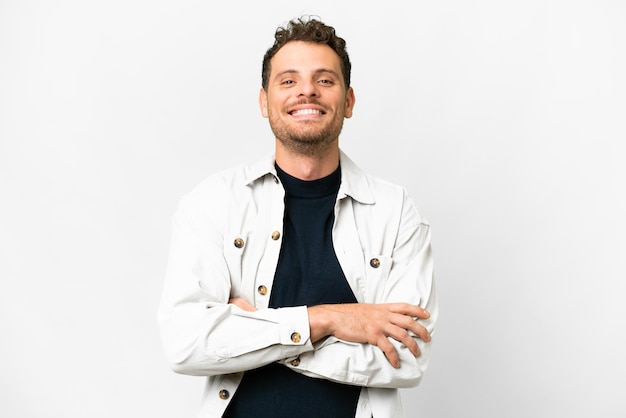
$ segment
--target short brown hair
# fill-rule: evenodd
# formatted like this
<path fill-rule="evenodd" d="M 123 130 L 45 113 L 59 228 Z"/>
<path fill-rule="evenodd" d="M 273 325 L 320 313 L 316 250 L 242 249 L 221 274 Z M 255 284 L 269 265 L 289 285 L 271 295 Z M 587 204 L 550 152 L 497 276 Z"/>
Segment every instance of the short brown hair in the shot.
<path fill-rule="evenodd" d="M 340 58 L 341 68 L 346 88 L 350 87 L 350 81 L 351 63 L 346 48 L 346 43 L 344 39 L 336 35 L 334 28 L 323 23 L 315 17 L 307 18 L 301 17 L 290 21 L 285 27 L 280 27 L 276 30 L 275 37 L 275 41 L 272 47 L 267 50 L 263 58 L 262 71 L 262 85 L 263 89 L 267 90 L 271 68 L 270 62 L 273 56 L 286 44 L 291 41 L 299 41 L 312 42 L 320 44 L 325 44 L 335 51 Z"/>

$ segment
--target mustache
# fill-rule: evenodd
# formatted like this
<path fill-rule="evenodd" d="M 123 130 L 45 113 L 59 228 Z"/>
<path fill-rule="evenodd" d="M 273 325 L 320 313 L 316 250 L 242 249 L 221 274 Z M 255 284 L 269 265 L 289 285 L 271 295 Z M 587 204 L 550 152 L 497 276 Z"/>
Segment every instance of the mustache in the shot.
<path fill-rule="evenodd" d="M 321 107 L 325 112 L 327 108 L 315 99 L 307 98 L 304 99 L 300 99 L 292 103 L 288 104 L 285 108 L 287 110 L 292 108 L 296 106 L 305 105 L 313 105 Z"/>

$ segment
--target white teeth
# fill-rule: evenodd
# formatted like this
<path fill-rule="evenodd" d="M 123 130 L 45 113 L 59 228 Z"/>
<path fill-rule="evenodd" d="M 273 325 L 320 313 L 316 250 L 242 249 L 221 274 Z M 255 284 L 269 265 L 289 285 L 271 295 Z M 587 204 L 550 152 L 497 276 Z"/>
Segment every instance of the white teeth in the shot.
<path fill-rule="evenodd" d="M 317 114 L 321 114 L 321 111 L 320 111 L 316 109 L 299 109 L 301 110 L 296 110 L 291 114 L 294 115 L 306 115 Z"/>

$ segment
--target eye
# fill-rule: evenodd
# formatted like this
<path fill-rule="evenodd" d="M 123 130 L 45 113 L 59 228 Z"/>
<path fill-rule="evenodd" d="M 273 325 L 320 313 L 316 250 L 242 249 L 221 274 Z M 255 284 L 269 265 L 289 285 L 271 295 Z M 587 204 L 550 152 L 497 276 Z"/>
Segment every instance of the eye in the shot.
<path fill-rule="evenodd" d="M 295 81 L 290 79 L 286 79 L 286 80 L 281 81 L 281 85 L 285 85 L 287 86 L 292 85 L 296 82 Z"/>
<path fill-rule="evenodd" d="M 329 79 L 320 79 L 319 82 L 320 84 L 325 85 L 329 85 L 329 86 L 334 84 L 333 80 Z"/>

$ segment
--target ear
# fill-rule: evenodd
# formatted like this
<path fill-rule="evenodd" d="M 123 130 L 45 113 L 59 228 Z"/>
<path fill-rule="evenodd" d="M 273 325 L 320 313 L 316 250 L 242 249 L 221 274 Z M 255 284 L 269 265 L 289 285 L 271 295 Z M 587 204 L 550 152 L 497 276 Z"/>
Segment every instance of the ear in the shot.
<path fill-rule="evenodd" d="M 259 104 L 262 115 L 264 118 L 268 118 L 268 109 L 267 92 L 262 88 L 260 89 L 259 98 Z"/>
<path fill-rule="evenodd" d="M 347 92 L 346 95 L 346 101 L 345 118 L 349 118 L 352 117 L 353 110 L 355 103 L 355 98 L 354 91 L 352 87 L 350 87 Z"/>

